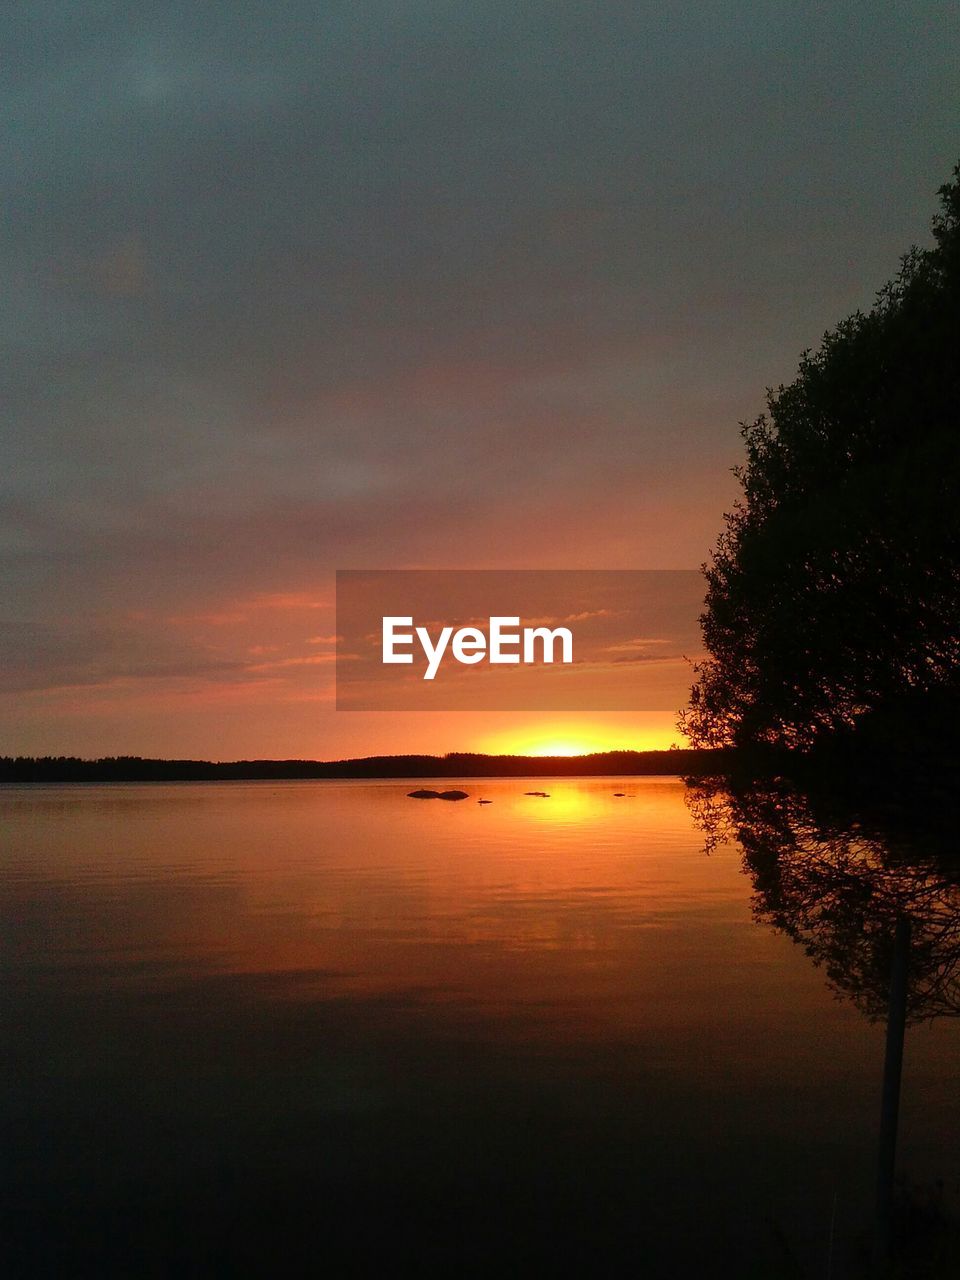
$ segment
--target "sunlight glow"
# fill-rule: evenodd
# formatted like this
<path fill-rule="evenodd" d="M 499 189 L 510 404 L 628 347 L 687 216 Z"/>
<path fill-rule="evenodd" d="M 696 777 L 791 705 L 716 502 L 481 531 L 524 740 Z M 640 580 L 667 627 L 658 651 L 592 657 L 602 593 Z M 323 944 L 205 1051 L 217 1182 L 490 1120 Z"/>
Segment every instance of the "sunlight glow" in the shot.
<path fill-rule="evenodd" d="M 549 740 L 530 748 L 528 754 L 536 756 L 556 756 L 571 757 L 588 754 L 597 748 L 582 741 L 564 740 Z"/>
<path fill-rule="evenodd" d="M 677 731 L 674 713 L 655 712 L 612 716 L 556 717 L 516 716 L 513 723 L 494 732 L 479 734 L 473 738 L 470 749 L 492 754 L 573 757 L 616 750 L 665 750 L 673 744 L 686 745 Z"/>

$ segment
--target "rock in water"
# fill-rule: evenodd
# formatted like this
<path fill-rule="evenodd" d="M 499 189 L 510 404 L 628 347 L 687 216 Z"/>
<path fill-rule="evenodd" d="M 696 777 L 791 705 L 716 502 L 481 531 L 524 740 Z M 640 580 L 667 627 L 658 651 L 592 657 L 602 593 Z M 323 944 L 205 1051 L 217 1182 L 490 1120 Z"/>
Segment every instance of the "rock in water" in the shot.
<path fill-rule="evenodd" d="M 468 798 L 468 793 L 461 790 L 454 789 L 438 793 L 438 798 L 454 801 Z"/>
<path fill-rule="evenodd" d="M 425 789 L 418 789 L 407 794 L 409 798 L 425 799 L 440 798 L 440 793 L 435 790 Z"/>

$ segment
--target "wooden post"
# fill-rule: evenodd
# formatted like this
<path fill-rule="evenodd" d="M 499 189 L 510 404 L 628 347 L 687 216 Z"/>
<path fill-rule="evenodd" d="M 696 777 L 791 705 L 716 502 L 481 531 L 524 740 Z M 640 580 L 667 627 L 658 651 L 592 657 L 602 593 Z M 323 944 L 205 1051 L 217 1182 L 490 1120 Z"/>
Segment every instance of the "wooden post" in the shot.
<path fill-rule="evenodd" d="M 888 1015 L 882 1092 L 877 1180 L 877 1239 L 879 1260 L 889 1257 L 893 1244 L 894 1178 L 907 1000 L 908 963 L 911 932 L 909 918 L 900 914 L 897 919 L 891 968 Z"/>

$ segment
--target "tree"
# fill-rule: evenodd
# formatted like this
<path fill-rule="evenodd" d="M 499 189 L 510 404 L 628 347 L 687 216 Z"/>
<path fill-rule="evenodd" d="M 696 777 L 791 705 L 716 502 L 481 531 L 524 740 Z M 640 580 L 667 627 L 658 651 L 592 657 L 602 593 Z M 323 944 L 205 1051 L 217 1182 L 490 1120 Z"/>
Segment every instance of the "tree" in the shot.
<path fill-rule="evenodd" d="M 735 470 L 743 491 L 704 570 L 708 588 L 701 622 L 708 658 L 695 666 L 695 684 L 679 725 L 695 746 L 768 745 L 804 749 L 851 732 L 883 739 L 932 731 L 934 720 L 955 725 L 960 701 L 960 380 L 960 164 L 952 182 L 940 188 L 942 211 L 933 221 L 934 247 L 910 250 L 868 313 L 858 312 L 825 334 L 818 351 L 803 353 L 795 382 L 767 393 L 767 412 L 742 429 L 747 463 Z"/>

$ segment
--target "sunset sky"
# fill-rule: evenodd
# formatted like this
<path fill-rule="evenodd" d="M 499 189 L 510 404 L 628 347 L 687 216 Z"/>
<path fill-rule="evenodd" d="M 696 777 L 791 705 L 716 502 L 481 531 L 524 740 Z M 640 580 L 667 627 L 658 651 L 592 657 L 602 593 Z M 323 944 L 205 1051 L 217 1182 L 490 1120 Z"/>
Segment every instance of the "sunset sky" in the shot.
<path fill-rule="evenodd" d="M 735 497 L 740 422 L 761 412 L 765 386 L 792 379 L 799 355 L 845 314 L 869 304 L 911 243 L 927 243 L 937 192 L 960 155 L 960 30 L 947 5 L 915 2 L 894 5 L 469 3 L 112 4 L 52 2 L 30 13 L 9 5 L 2 14 L 5 400 L 0 478 L 0 753 L 320 758 L 399 751 L 597 749 L 677 741 L 673 714 L 386 713 L 333 710 L 336 568 L 696 568 L 705 558 Z"/>

